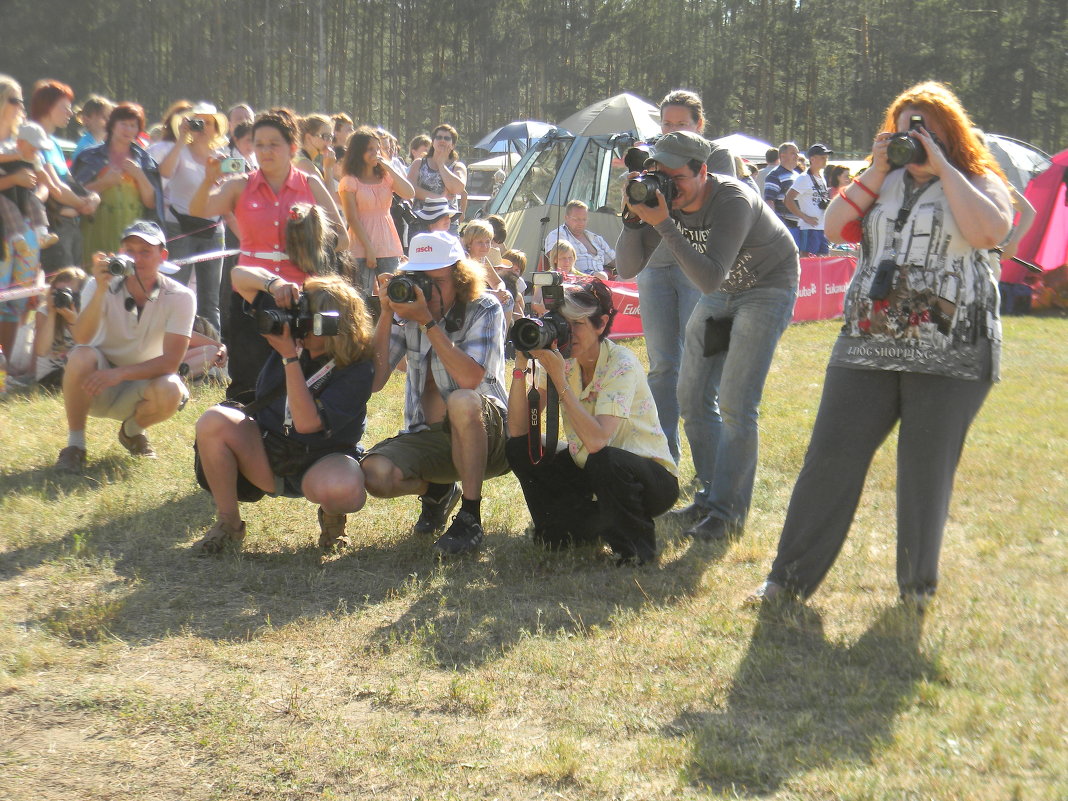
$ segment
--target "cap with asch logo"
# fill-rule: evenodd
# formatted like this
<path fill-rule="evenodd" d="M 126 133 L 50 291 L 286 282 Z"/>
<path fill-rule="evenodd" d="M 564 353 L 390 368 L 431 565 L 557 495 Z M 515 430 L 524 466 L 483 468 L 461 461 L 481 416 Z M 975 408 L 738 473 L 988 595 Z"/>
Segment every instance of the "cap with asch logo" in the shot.
<path fill-rule="evenodd" d="M 466 257 L 461 241 L 454 235 L 446 231 L 438 231 L 418 234 L 412 237 L 409 247 L 410 259 L 401 269 L 411 272 L 435 270 L 452 265 Z"/>

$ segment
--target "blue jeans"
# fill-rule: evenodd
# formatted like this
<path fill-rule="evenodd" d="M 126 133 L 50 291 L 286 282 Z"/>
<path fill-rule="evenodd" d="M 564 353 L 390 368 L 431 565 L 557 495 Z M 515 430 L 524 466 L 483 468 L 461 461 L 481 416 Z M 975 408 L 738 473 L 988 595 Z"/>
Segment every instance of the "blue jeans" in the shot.
<path fill-rule="evenodd" d="M 396 273 L 400 261 L 399 257 L 378 257 L 376 261 L 376 267 L 373 271 L 369 269 L 365 258 L 356 258 L 358 287 L 364 294 L 365 298 L 369 298 L 376 293 L 375 287 L 377 276 L 386 273 Z"/>
<path fill-rule="evenodd" d="M 637 277 L 642 323 L 649 360 L 648 382 L 657 408 L 660 425 L 666 435 L 672 456 L 677 464 L 680 458 L 678 385 L 686 325 L 701 294 L 700 290 L 686 277 L 676 263 L 666 267 L 646 267 Z"/>
<path fill-rule="evenodd" d="M 212 324 L 218 331 L 221 327 L 221 317 L 219 307 L 222 276 L 222 258 L 182 266 L 172 277 L 184 285 L 188 285 L 195 271 L 196 278 L 197 314 Z M 211 235 L 202 237 L 183 235 L 179 226 L 173 223 L 167 223 L 165 227 L 168 240 L 168 260 L 175 261 L 200 254 L 220 250 L 224 247 L 223 224 L 219 225 Z"/>
<path fill-rule="evenodd" d="M 799 235 L 799 241 L 798 245 L 799 251 L 803 254 L 810 254 L 814 256 L 821 256 L 829 254 L 829 243 L 822 229 L 801 229 Z"/>
<path fill-rule="evenodd" d="M 743 525 L 750 505 L 758 455 L 758 410 L 766 378 L 777 343 L 791 320 L 797 289 L 757 288 L 733 293 L 718 291 L 702 297 L 688 323 L 678 393 L 680 408 L 697 476 L 702 486 L 694 501 L 711 514 L 737 526 Z M 703 356 L 706 319 L 732 319 L 729 349 L 710 357 Z"/>

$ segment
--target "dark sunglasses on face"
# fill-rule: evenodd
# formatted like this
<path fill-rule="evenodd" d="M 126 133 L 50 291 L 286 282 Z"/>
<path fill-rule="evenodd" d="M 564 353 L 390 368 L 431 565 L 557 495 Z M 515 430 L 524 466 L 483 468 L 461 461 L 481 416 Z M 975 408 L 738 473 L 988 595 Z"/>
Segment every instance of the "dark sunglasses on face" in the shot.
<path fill-rule="evenodd" d="M 16 105 L 23 107 L 25 106 L 23 98 L 10 97 L 6 100 L 9 104 Z"/>

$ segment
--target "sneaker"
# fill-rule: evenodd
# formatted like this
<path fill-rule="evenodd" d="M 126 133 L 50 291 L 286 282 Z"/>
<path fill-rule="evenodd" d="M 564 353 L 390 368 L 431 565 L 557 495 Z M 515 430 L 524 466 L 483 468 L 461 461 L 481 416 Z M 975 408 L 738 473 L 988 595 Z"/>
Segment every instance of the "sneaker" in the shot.
<path fill-rule="evenodd" d="M 728 535 L 728 526 L 726 521 L 708 513 L 702 520 L 687 530 L 685 534 L 697 540 L 708 542 L 721 541 L 726 539 Z"/>
<path fill-rule="evenodd" d="M 71 445 L 62 449 L 55 464 L 55 469 L 61 472 L 75 474 L 81 474 L 84 470 L 86 459 L 86 450 L 77 446 Z"/>
<path fill-rule="evenodd" d="M 484 537 L 484 531 L 479 521 L 467 511 L 462 510 L 454 516 L 453 521 L 449 528 L 437 541 L 434 546 L 435 551 L 444 556 L 459 555 L 475 551 L 479 548 Z"/>
<path fill-rule="evenodd" d="M 762 604 L 775 602 L 785 600 L 791 597 L 790 593 L 780 584 L 767 580 L 751 594 L 745 599 L 745 606 L 761 606 Z"/>
<path fill-rule="evenodd" d="M 695 503 L 692 503 L 687 506 L 677 509 L 670 510 L 667 514 L 667 518 L 674 523 L 688 529 L 703 519 L 708 513 L 707 509 Z"/>
<path fill-rule="evenodd" d="M 347 516 L 343 514 L 338 515 L 326 513 L 320 506 L 317 515 L 320 529 L 319 546 L 322 550 L 329 552 L 347 547 L 350 543 L 345 531 Z"/>
<path fill-rule="evenodd" d="M 420 516 L 413 529 L 416 534 L 427 535 L 435 533 L 443 529 L 448 517 L 459 501 L 461 496 L 461 490 L 458 484 L 454 483 L 451 488 L 440 500 L 435 500 L 425 495 L 418 497 L 422 504 L 422 510 Z"/>
<path fill-rule="evenodd" d="M 234 528 L 219 519 L 203 537 L 192 546 L 193 552 L 198 556 L 214 555 L 229 549 L 238 550 L 246 534 L 246 526 L 243 520 L 239 528 Z"/>
<path fill-rule="evenodd" d="M 139 457 L 153 459 L 157 458 L 157 454 L 150 444 L 145 434 L 141 433 L 132 437 L 125 434 L 124 423 L 120 425 L 118 433 L 119 442 L 123 445 L 130 454 Z"/>

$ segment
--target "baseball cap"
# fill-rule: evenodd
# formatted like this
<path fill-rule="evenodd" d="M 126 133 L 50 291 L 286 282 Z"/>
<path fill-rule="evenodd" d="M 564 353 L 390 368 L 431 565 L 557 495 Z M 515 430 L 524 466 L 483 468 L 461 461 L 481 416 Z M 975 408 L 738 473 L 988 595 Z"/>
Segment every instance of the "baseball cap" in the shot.
<path fill-rule="evenodd" d="M 127 227 L 122 233 L 121 240 L 131 237 L 136 237 L 141 239 L 151 245 L 156 245 L 166 247 L 167 240 L 163 231 L 157 223 L 145 220 L 136 220 Z"/>
<path fill-rule="evenodd" d="M 27 142 L 36 149 L 41 150 L 49 147 L 49 138 L 43 127 L 33 121 L 22 123 L 19 129 L 17 138 Z"/>
<path fill-rule="evenodd" d="M 409 244 L 409 261 L 401 268 L 405 271 L 413 272 L 434 270 L 449 266 L 466 257 L 461 241 L 454 235 L 446 231 L 436 231 L 414 235 Z"/>
<path fill-rule="evenodd" d="M 691 160 L 695 160 L 705 163 L 709 157 L 711 150 L 709 142 L 699 135 L 688 131 L 676 131 L 665 135 L 656 141 L 647 161 L 654 161 L 670 169 L 682 168 Z"/>
<path fill-rule="evenodd" d="M 428 222 L 435 220 L 446 214 L 452 216 L 461 213 L 458 209 L 452 207 L 447 198 L 433 198 L 423 201 L 422 208 L 414 212 L 416 216 Z"/>
<path fill-rule="evenodd" d="M 806 152 L 806 156 L 810 157 L 818 155 L 833 155 L 833 151 L 825 145 L 821 143 L 814 143 Z"/>

